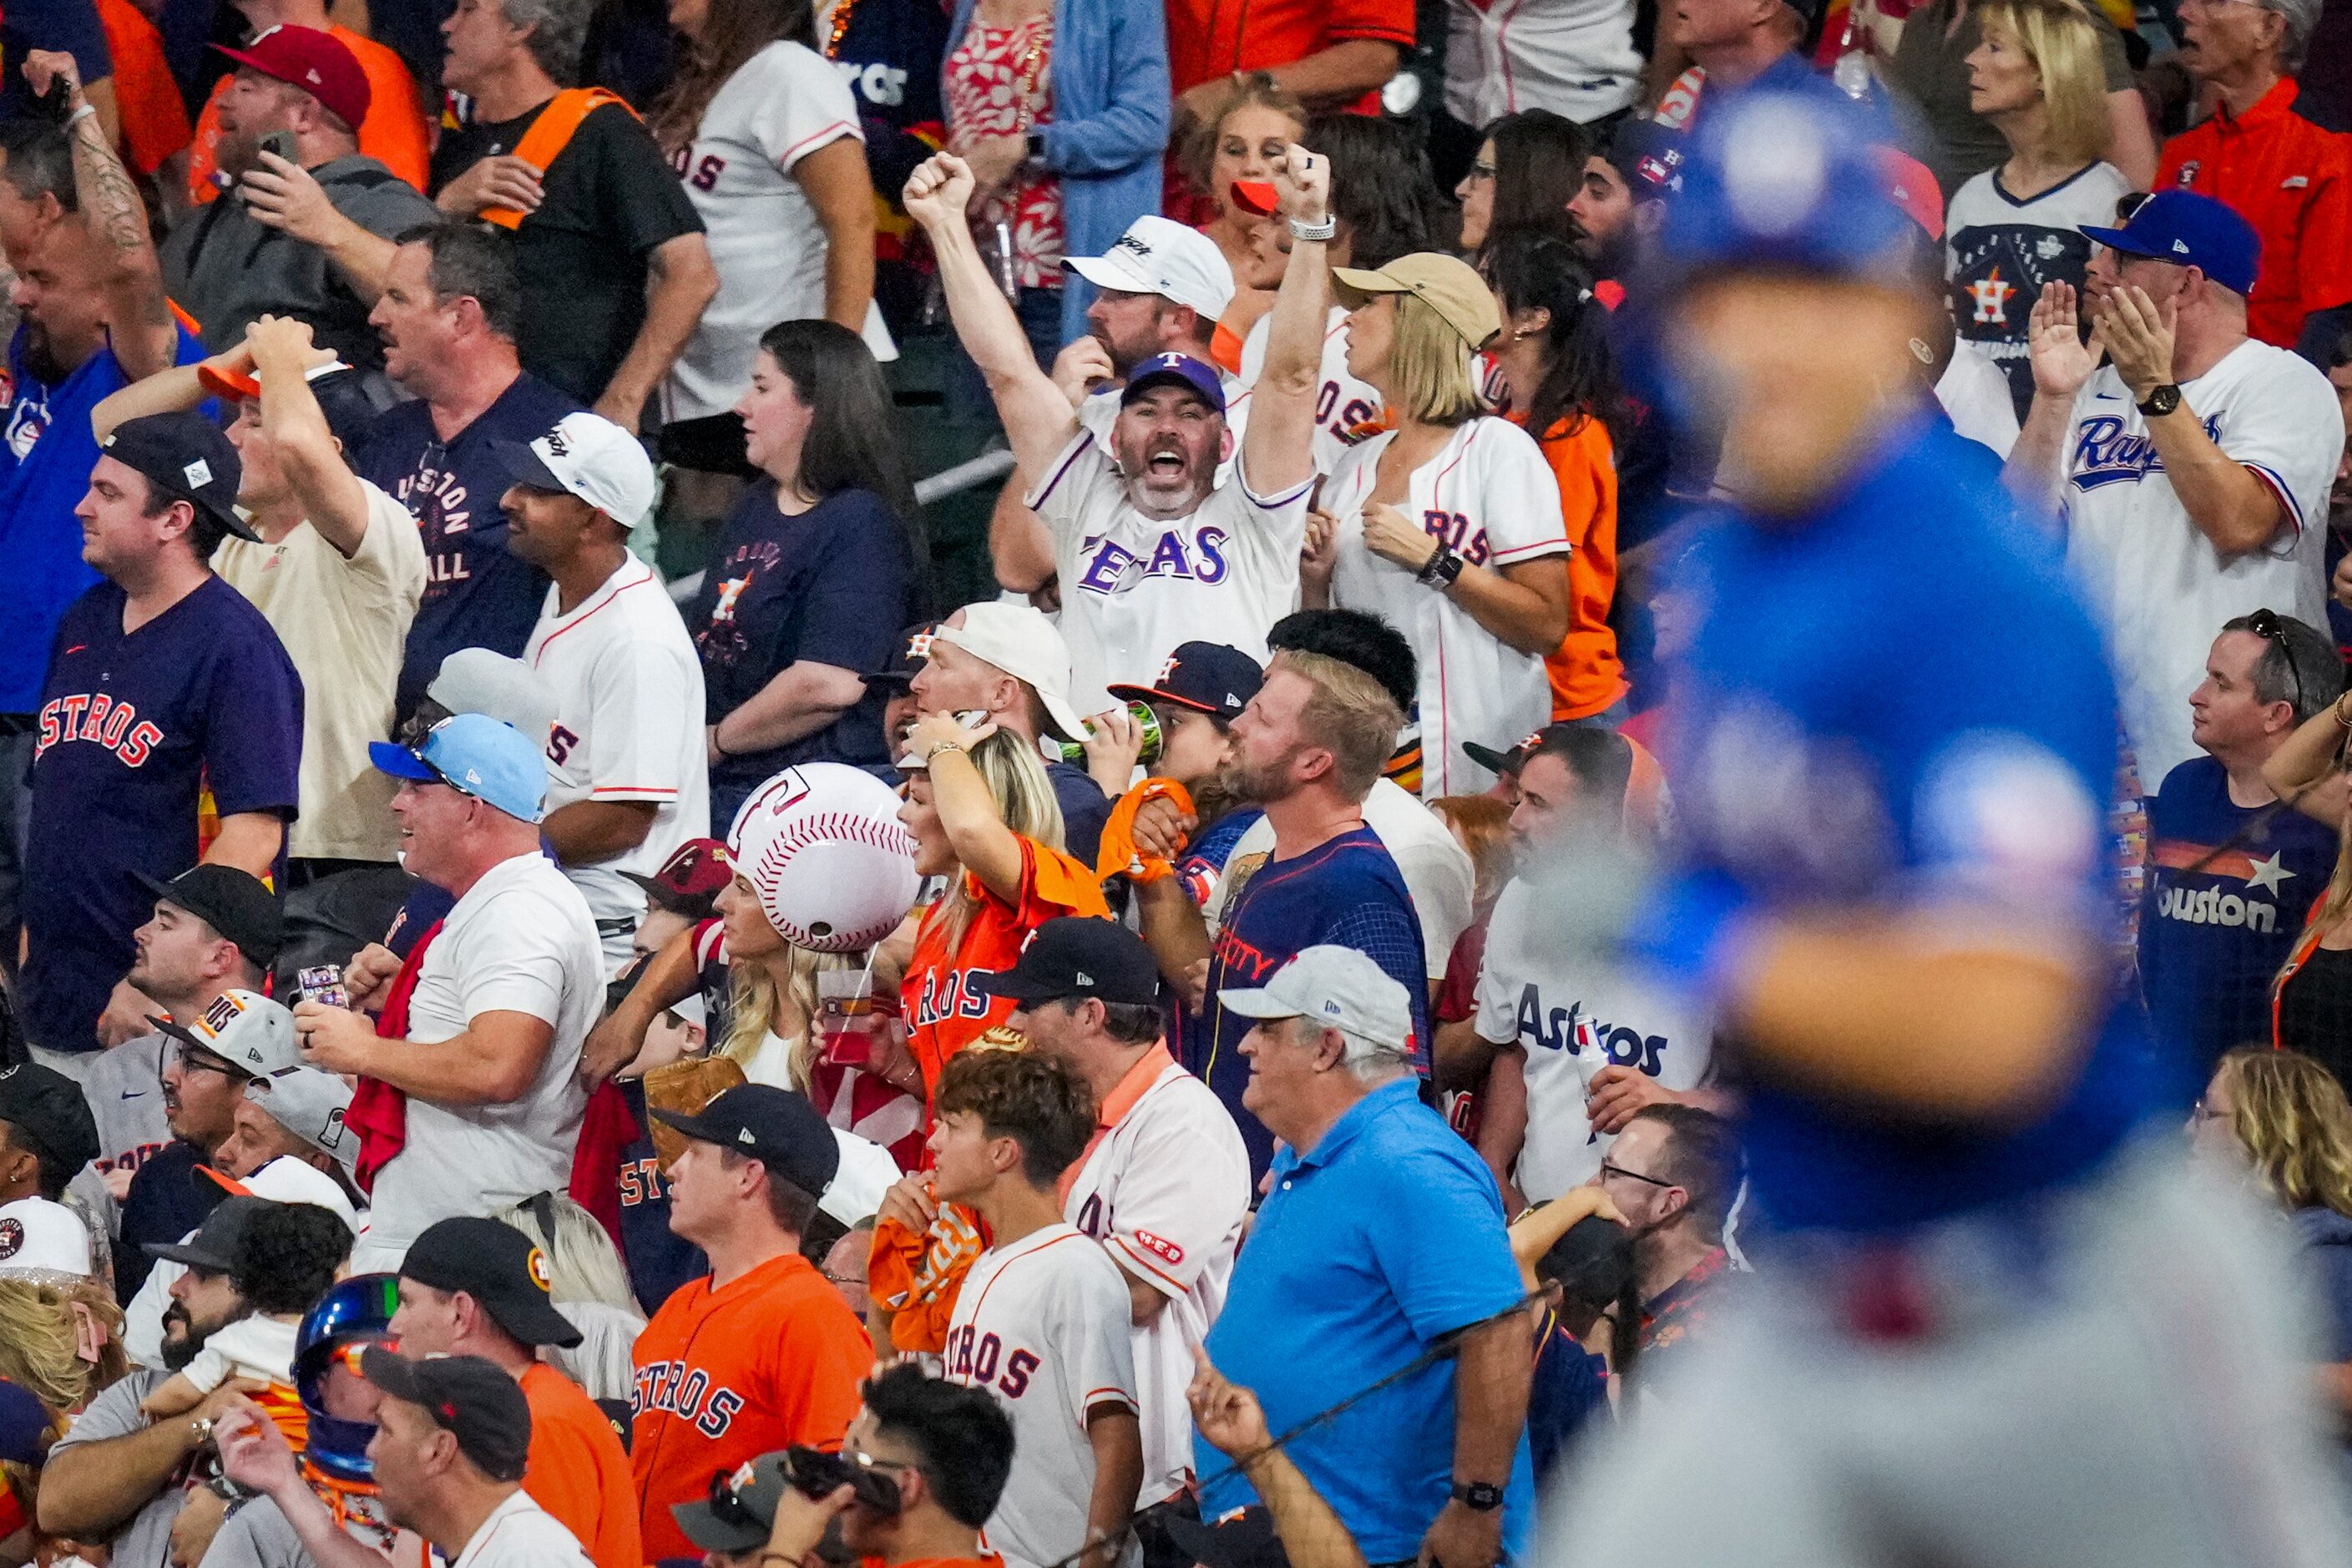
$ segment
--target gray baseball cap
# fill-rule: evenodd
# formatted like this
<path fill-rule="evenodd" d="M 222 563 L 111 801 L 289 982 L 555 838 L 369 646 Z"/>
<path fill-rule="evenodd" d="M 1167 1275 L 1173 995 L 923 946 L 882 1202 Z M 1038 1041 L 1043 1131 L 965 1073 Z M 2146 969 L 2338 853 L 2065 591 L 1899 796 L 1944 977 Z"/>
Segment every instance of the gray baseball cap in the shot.
<path fill-rule="evenodd" d="M 543 746 L 557 718 L 559 703 L 553 689 L 542 673 L 521 661 L 481 647 L 467 647 L 446 655 L 425 691 L 428 698 L 453 714 L 479 713 L 499 720 L 517 729 L 536 746 Z"/>
<path fill-rule="evenodd" d="M 355 1170 L 361 1140 L 345 1122 L 353 1092 L 337 1075 L 307 1066 L 294 1066 L 252 1080 L 246 1087 L 247 1097 L 263 1109 L 271 1118 L 307 1144 L 334 1157 L 348 1175 Z"/>
<path fill-rule="evenodd" d="M 1273 975 L 1263 988 L 1222 988 L 1218 997 L 1224 1007 L 1243 1016 L 1264 1020 L 1305 1017 L 1402 1054 L 1411 1050 L 1412 1023 L 1410 994 L 1369 956 L 1352 948 L 1325 944 L 1305 948 Z"/>

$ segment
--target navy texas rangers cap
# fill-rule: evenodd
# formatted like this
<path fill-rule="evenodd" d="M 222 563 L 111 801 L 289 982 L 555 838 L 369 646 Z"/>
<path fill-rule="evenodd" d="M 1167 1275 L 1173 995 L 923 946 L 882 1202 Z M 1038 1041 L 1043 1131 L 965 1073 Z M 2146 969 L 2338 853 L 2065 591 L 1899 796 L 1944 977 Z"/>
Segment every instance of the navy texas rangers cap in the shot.
<path fill-rule="evenodd" d="M 223 431 L 212 421 L 194 412 L 177 411 L 133 417 L 119 425 L 100 444 L 102 453 L 134 469 L 173 498 L 186 500 L 241 539 L 258 542 L 259 536 L 236 512 L 235 504 L 241 484 L 241 465 L 236 449 Z"/>
<path fill-rule="evenodd" d="M 2124 255 L 2200 268 L 2214 281 L 2242 296 L 2251 293 L 2260 266 L 2260 235 L 2244 218 L 2220 201 L 2191 191 L 2173 190 L 2158 193 L 2141 203 L 2122 228 L 2084 226 L 2081 234 Z"/>
<path fill-rule="evenodd" d="M 822 1197 L 838 1172 L 841 1150 L 830 1126 L 806 1098 L 796 1092 L 765 1085 L 741 1084 L 721 1092 L 695 1115 L 654 1108 L 653 1117 L 698 1141 L 709 1142 L 761 1161 L 771 1171 L 813 1196 Z"/>
<path fill-rule="evenodd" d="M 1197 393 L 1211 408 L 1222 415 L 1226 411 L 1226 401 L 1221 379 L 1215 367 L 1185 354 L 1171 352 L 1152 355 L 1135 368 L 1119 397 L 1122 408 L 1135 401 L 1152 386 L 1172 382 L 1179 383 Z"/>
<path fill-rule="evenodd" d="M 362 1377 L 391 1397 L 421 1407 L 436 1424 L 453 1433 L 465 1457 L 494 1481 L 520 1481 L 525 1471 L 532 1423 L 529 1403 L 515 1377 L 483 1357 L 466 1355 L 412 1359 L 379 1345 L 367 1345 L 360 1354 Z"/>
<path fill-rule="evenodd" d="M 1108 689 L 1111 697 L 1123 701 L 1164 702 L 1209 714 L 1227 723 L 1239 715 L 1258 690 L 1265 676 L 1256 660 L 1238 648 L 1204 641 L 1187 641 L 1176 648 L 1151 686 L 1115 685 Z"/>
<path fill-rule="evenodd" d="M 967 983 L 981 994 L 1010 998 L 1020 1004 L 1092 997 L 1111 1003 L 1155 1005 L 1160 1001 L 1157 962 L 1140 938 L 1115 921 L 1090 916 L 1066 916 L 1048 921 L 1035 929 L 1012 969 L 973 973 Z"/>
<path fill-rule="evenodd" d="M 552 1303 L 550 1266 L 543 1251 L 519 1229 L 494 1218 L 457 1215 L 429 1226 L 411 1244 L 398 1269 L 400 1277 L 439 1291 L 462 1291 L 474 1298 L 499 1327 L 525 1346 L 577 1346 L 583 1334 Z"/>

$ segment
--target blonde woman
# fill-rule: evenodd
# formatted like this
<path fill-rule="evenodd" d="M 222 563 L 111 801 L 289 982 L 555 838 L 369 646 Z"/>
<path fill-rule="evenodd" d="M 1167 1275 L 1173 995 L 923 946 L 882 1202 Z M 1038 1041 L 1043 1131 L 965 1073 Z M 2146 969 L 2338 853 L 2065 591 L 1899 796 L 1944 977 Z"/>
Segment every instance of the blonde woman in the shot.
<path fill-rule="evenodd" d="M 1299 100 L 1281 88 L 1268 72 L 1255 72 L 1241 77 L 1184 143 L 1181 155 L 1186 175 L 1198 185 L 1208 217 L 1196 226 L 1218 246 L 1237 282 L 1255 269 L 1252 239 L 1267 220 L 1233 202 L 1233 185 L 1237 181 L 1269 183 L 1284 162 L 1286 147 L 1304 136 L 1307 116 Z M 1275 288 L 1238 287 L 1216 334 L 1215 355 L 1227 372 L 1238 372 L 1241 342 L 1275 301 Z"/>
<path fill-rule="evenodd" d="M 520 1231 L 538 1247 L 548 1263 L 550 1299 L 583 1335 L 577 1347 L 546 1347 L 544 1357 L 596 1399 L 630 1400 L 634 1392 L 633 1345 L 646 1321 L 619 1251 L 609 1234 L 588 1210 L 566 1195 L 542 1192 L 493 1216 Z"/>
<path fill-rule="evenodd" d="M 1333 268 L 1334 292 L 1351 311 L 1346 325 L 1347 370 L 1379 391 L 1391 412 L 1393 427 L 1350 448 L 1327 480 L 1301 563 L 1302 592 L 1307 606 L 1335 605 L 1376 613 L 1405 636 L 1419 657 L 1417 707 L 1424 799 L 1486 791 L 1496 775 L 1465 753 L 1464 745 L 1505 746 L 1549 722 L 1553 702 L 1544 658 L 1559 647 L 1570 625 L 1569 541 L 1556 479 L 1536 440 L 1514 423 L 1484 413 L 1472 361 L 1503 327 L 1493 293 L 1468 264 L 1452 257 L 1422 252 L 1373 270 Z"/>
<path fill-rule="evenodd" d="M 126 1373 L 130 1363 L 121 1343 L 123 1316 L 110 1291 L 93 1279 L 45 1271 L 0 1277 L 0 1377 L 32 1393 L 62 1426 L 95 1395 Z"/>
<path fill-rule="evenodd" d="M 916 720 L 900 767 L 908 773 L 907 801 L 898 816 L 916 841 L 918 871 L 947 879 L 944 892 L 920 916 L 900 991 L 908 1048 L 919 1070 L 925 1102 L 948 1058 L 989 1036 L 1014 1044 L 1008 1022 L 1013 1004 L 974 987 L 974 977 L 1012 967 L 1030 932 L 1048 920 L 1068 915 L 1108 916 L 1099 885 L 1091 869 L 1064 852 L 1064 820 L 1039 752 L 1019 734 L 985 721 L 969 728 L 952 713 L 933 712 Z"/>
<path fill-rule="evenodd" d="M 1997 127 L 2010 149 L 2006 161 L 1969 179 L 1951 197 L 1946 229 L 1948 263 L 1959 335 L 1982 345 L 2006 373 L 2018 416 L 2022 420 L 2033 393 L 2026 334 L 2032 305 L 2046 282 L 2082 286 L 2092 246 L 2080 227 L 2116 223 L 2117 200 L 2131 189 L 2126 176 L 2105 159 L 2113 136 L 2096 29 L 2103 27 L 2072 0 L 1993 0 L 1977 6 L 1980 40 L 1966 58 L 1971 109 Z"/>

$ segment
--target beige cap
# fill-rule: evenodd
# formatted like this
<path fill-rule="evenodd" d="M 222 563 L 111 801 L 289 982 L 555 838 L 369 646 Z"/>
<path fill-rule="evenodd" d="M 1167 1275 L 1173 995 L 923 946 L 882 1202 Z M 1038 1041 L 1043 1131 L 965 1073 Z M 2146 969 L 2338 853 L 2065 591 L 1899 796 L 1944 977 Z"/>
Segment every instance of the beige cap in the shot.
<path fill-rule="evenodd" d="M 1360 309 L 1374 295 L 1409 293 L 1424 301 L 1475 351 L 1484 348 L 1503 328 L 1490 287 L 1471 266 L 1454 257 L 1435 253 L 1415 253 L 1397 259 L 1376 270 L 1333 267 L 1330 273 L 1337 300 L 1349 310 Z"/>

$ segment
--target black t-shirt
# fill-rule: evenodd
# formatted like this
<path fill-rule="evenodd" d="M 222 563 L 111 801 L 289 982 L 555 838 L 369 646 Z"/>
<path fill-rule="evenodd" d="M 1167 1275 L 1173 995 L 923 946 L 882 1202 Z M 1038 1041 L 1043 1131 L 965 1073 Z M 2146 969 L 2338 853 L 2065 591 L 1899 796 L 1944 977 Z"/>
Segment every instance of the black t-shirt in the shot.
<path fill-rule="evenodd" d="M 145 1244 L 173 1245 L 199 1226 L 226 1192 L 215 1183 L 196 1176 L 197 1168 L 208 1163 L 204 1152 L 189 1142 L 176 1139 L 142 1163 L 134 1174 L 119 1213 L 119 1241 L 113 1253 L 117 1300 L 127 1305 L 146 1279 L 155 1259 L 144 1250 Z"/>
<path fill-rule="evenodd" d="M 2315 949 L 2281 991 L 2279 1011 L 2279 1045 L 2315 1058 L 2342 1082 L 2352 1084 L 2352 952 L 2322 947 Z"/>
<path fill-rule="evenodd" d="M 648 255 L 662 244 L 704 228 L 681 184 L 643 125 L 623 106 L 608 103 L 589 114 L 545 174 L 542 204 L 516 229 L 519 270 L 524 280 L 519 349 L 524 368 L 588 405 L 598 399 L 643 325 Z M 432 158 L 430 181 L 435 193 L 481 158 L 512 152 L 546 105 L 513 120 L 446 131 Z"/>
<path fill-rule="evenodd" d="M 913 612 L 913 561 L 907 528 L 876 493 L 860 489 L 838 492 L 795 517 L 778 511 L 772 481 L 761 481 L 744 493 L 725 524 L 703 588 L 688 616 L 703 666 L 707 722 L 716 723 L 758 693 L 781 671 L 802 659 L 863 674 L 887 663 Z M 712 784 L 755 784 L 786 767 L 819 761 L 868 766 L 891 762 L 881 726 L 887 690 L 868 685 L 862 699 L 834 723 L 787 746 L 725 759 L 711 770 Z"/>

